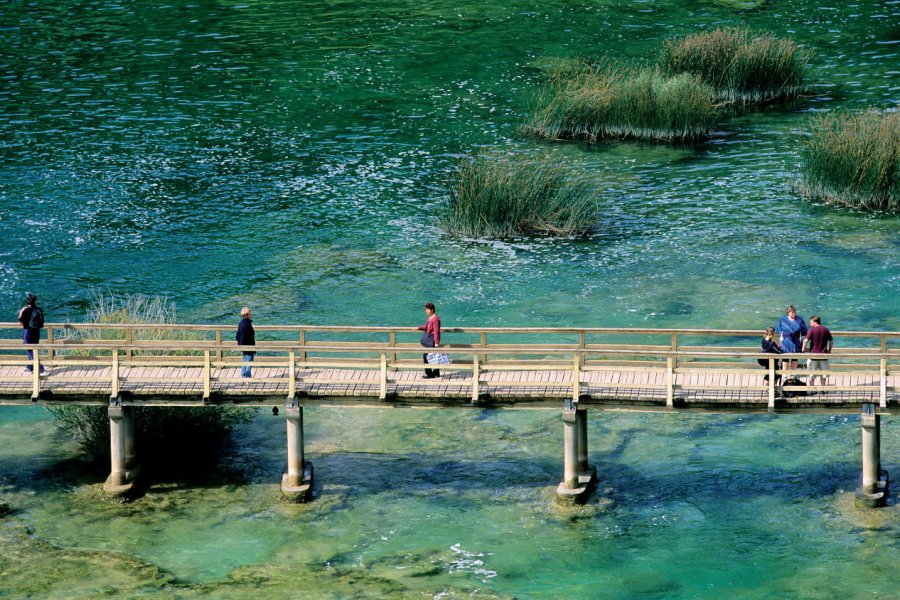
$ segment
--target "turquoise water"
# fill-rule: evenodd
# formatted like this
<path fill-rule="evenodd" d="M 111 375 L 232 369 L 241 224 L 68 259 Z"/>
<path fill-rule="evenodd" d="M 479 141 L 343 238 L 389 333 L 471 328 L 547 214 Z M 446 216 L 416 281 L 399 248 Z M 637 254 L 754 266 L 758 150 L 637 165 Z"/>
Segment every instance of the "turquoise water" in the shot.
<path fill-rule="evenodd" d="M 425 299 L 436 302 L 445 325 L 764 327 L 791 301 L 836 329 L 900 329 L 900 218 L 808 205 L 789 192 L 809 119 L 824 111 L 898 105 L 898 2 L 709 2 L 401 2 L 5 3 L 0 8 L 0 307 L 11 322 L 25 291 L 37 292 L 51 320 L 81 319 L 95 289 L 166 295 L 177 304 L 181 321 L 233 323 L 240 305 L 252 306 L 257 323 L 417 325 Z M 278 503 L 277 485 L 284 462 L 284 422 L 264 413 L 235 433 L 218 466 L 192 480 L 157 477 L 145 497 L 128 506 L 98 503 L 95 486 L 106 474 L 89 465 L 39 408 L 0 408 L 0 496 L 18 510 L 0 521 L 0 596 L 283 596 L 305 586 L 316 596 L 503 597 L 825 597 L 890 596 L 897 585 L 897 506 L 874 512 L 856 510 L 851 497 L 859 467 L 859 429 L 856 417 L 591 414 L 591 458 L 601 472 L 601 488 L 587 507 L 566 511 L 551 502 L 561 471 L 561 425 L 557 411 L 306 410 L 308 452 L 320 481 L 315 502 L 299 508 Z M 788 35 L 813 48 L 817 96 L 787 112 L 765 111 L 724 122 L 709 143 L 696 147 L 549 144 L 523 137 L 518 130 L 548 66 L 580 56 L 610 55 L 648 61 L 666 36 L 718 25 L 746 25 Z M 454 240 L 442 235 L 431 217 L 460 158 L 484 147 L 550 154 L 595 178 L 603 193 L 596 233 L 584 239 Z M 886 467 L 896 472 L 897 435 L 887 419 L 883 444 Z"/>

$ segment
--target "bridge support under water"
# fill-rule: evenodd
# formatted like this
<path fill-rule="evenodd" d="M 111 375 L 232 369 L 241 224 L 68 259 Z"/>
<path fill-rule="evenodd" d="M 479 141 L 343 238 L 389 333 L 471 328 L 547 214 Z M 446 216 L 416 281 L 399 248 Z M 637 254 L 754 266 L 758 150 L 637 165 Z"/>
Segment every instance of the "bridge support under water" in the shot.
<path fill-rule="evenodd" d="M 589 498 L 597 482 L 596 467 L 588 463 L 588 409 L 578 407 L 576 402 L 568 401 L 562 412 L 563 432 L 563 479 L 557 487 L 557 498 L 564 503 L 583 503 Z M 110 446 L 111 464 L 110 473 L 103 486 L 104 491 L 111 496 L 123 497 L 133 490 L 139 473 L 135 450 L 135 407 L 122 405 L 119 397 L 111 399 L 107 409 L 110 429 Z M 862 469 L 856 496 L 859 504 L 868 507 L 879 507 L 885 504 L 888 491 L 888 472 L 880 467 L 881 418 L 875 404 L 863 404 L 860 418 L 862 442 L 861 447 Z M 294 399 L 289 399 L 285 408 L 287 443 L 287 468 L 282 477 L 281 492 L 288 501 L 305 502 L 312 498 L 313 478 L 313 465 L 305 460 L 303 418 L 303 407 Z"/>
<path fill-rule="evenodd" d="M 303 414 L 303 407 L 298 405 L 294 400 L 289 399 L 286 407 L 287 437 L 287 470 L 283 475 L 281 485 L 282 494 L 287 500 L 295 502 L 304 502 L 310 499 L 312 491 L 313 475 L 313 465 L 305 460 L 304 447 Z"/>
<path fill-rule="evenodd" d="M 856 491 L 857 500 L 862 506 L 873 507 L 883 506 L 886 501 L 888 481 L 888 472 L 881 469 L 880 452 L 881 424 L 881 416 L 877 413 L 875 404 L 863 404 L 861 418 L 862 446 L 862 471 L 859 485 Z"/>
<path fill-rule="evenodd" d="M 108 408 L 110 434 L 110 444 L 111 472 L 103 486 L 104 492 L 112 496 L 119 497 L 127 495 L 133 489 L 139 473 L 139 468 L 136 461 L 134 438 L 134 408 L 122 406 L 118 398 L 113 398 Z"/>
<path fill-rule="evenodd" d="M 588 463 L 588 442 L 587 409 L 577 409 L 577 404 L 573 403 L 563 410 L 562 417 L 564 434 L 563 438 L 564 462 L 564 477 L 557 489 L 557 496 L 559 500 L 568 503 L 584 503 L 590 495 L 596 482 L 596 468 Z"/>

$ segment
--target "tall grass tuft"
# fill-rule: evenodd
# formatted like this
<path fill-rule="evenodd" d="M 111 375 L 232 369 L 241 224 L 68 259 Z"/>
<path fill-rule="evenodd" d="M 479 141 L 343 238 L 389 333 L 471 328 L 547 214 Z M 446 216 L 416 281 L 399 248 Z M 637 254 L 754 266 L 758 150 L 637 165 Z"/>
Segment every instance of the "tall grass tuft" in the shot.
<path fill-rule="evenodd" d="M 734 28 L 719 28 L 714 30 L 665 41 L 658 63 L 663 72 L 671 76 L 682 73 L 692 73 L 713 88 L 717 101 L 735 104 L 752 104 L 795 99 L 807 89 L 805 82 L 807 66 L 813 54 L 790 39 L 780 39 L 767 34 L 753 33 L 746 29 Z"/>
<path fill-rule="evenodd" d="M 858 114 L 834 114 L 823 117 L 815 124 L 813 133 L 801 150 L 801 180 L 799 191 L 810 198 L 862 209 L 893 211 L 900 211 L 900 112 L 887 112 L 871 110 Z"/>
<path fill-rule="evenodd" d="M 673 142 L 697 141 L 705 138 L 712 129 L 718 116 L 712 97 L 712 90 L 693 75 L 685 74 L 666 76 L 654 68 L 635 69 L 620 65 L 608 64 L 559 78 L 548 87 L 537 111 L 525 129 L 538 136 L 550 139 L 582 139 L 590 141 L 609 139 L 637 139 Z"/>
<path fill-rule="evenodd" d="M 244 407 L 222 406 L 193 408 L 135 407 L 135 427 L 138 451 L 143 462 L 149 459 L 162 460 L 180 457 L 190 448 L 192 456 L 199 451 L 210 453 L 215 450 L 218 438 L 252 417 L 252 410 Z M 175 322 L 175 306 L 164 297 L 96 292 L 86 322 L 99 324 L 118 323 L 162 324 Z M 57 405 L 47 407 L 54 416 L 57 426 L 71 434 L 88 453 L 98 459 L 108 457 L 110 449 L 109 421 L 106 407 Z M 199 333 L 159 329 L 147 329 L 135 334 L 135 339 L 169 340 L 202 339 Z M 122 330 L 97 329 L 87 331 L 83 336 L 95 339 L 122 339 Z"/>
<path fill-rule="evenodd" d="M 513 155 L 482 155 L 465 160 L 449 188 L 449 200 L 439 216 L 439 224 L 452 236 L 466 237 L 510 238 L 531 234 L 563 236 L 585 235 L 594 227 L 597 210 L 597 193 L 591 184 L 547 158 L 537 159 Z"/>

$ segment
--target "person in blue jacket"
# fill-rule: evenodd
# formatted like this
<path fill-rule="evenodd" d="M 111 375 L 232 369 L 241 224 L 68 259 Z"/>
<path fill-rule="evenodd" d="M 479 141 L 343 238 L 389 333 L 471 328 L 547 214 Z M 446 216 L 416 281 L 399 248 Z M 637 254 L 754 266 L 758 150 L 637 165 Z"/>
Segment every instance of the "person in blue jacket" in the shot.
<path fill-rule="evenodd" d="M 801 316 L 797 314 L 797 308 L 793 305 L 786 306 L 786 315 L 781 317 L 776 325 L 775 330 L 780 336 L 780 348 L 783 353 L 797 353 L 801 352 L 802 339 L 806 334 L 808 330 L 807 324 Z M 797 368 L 797 359 L 784 360 L 784 370 Z"/>
<path fill-rule="evenodd" d="M 235 338 L 238 346 L 251 346 L 255 345 L 255 331 L 252 325 L 251 312 L 250 308 L 244 307 L 241 311 L 241 322 L 239 323 Z M 245 364 L 242 368 L 241 376 L 245 378 L 250 378 L 252 374 L 250 363 L 254 361 L 255 352 L 244 350 L 242 359 Z"/>

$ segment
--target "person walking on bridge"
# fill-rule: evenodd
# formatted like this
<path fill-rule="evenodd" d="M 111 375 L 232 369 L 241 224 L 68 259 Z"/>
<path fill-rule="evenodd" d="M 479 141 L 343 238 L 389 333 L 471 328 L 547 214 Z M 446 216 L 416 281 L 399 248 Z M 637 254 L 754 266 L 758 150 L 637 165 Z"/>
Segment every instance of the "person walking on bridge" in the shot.
<path fill-rule="evenodd" d="M 238 326 L 236 334 L 236 341 L 239 346 L 255 346 L 255 331 L 252 325 L 252 318 L 251 310 L 247 307 L 243 307 L 240 314 L 242 318 Z M 242 368 L 241 375 L 244 379 L 252 377 L 252 370 L 250 364 L 254 360 L 255 352 L 244 350 L 242 359 L 245 364 Z"/>
<path fill-rule="evenodd" d="M 781 338 L 781 342 L 780 347 L 783 353 L 797 353 L 801 352 L 801 339 L 806 335 L 808 330 L 807 325 L 803 318 L 798 315 L 795 305 L 788 305 L 786 308 L 786 315 L 780 318 L 775 328 L 776 333 L 780 334 Z M 797 359 L 789 359 L 784 362 L 784 369 L 797 369 Z"/>
<path fill-rule="evenodd" d="M 37 297 L 34 293 L 26 293 L 26 305 L 19 311 L 18 318 L 18 322 L 23 326 L 23 344 L 38 344 L 40 340 L 40 330 L 44 325 L 44 314 L 42 309 L 36 305 Z M 30 362 L 25 368 L 26 373 L 33 373 L 33 362 L 34 358 L 32 350 L 27 349 L 26 353 Z M 45 368 L 41 364 L 40 369 L 41 374 L 45 373 Z"/>
<path fill-rule="evenodd" d="M 811 327 L 804 337 L 802 344 L 802 350 L 806 352 L 807 342 L 809 342 L 810 348 L 809 352 L 816 354 L 826 354 L 831 353 L 833 346 L 833 337 L 830 331 L 827 327 L 821 325 L 821 318 L 817 315 L 810 318 Z M 812 371 L 828 371 L 828 359 L 809 359 L 807 363 L 807 368 Z M 824 373 L 820 375 L 813 375 L 810 377 L 809 384 L 814 385 L 817 378 L 821 378 L 821 385 L 826 385 L 826 377 Z"/>
<path fill-rule="evenodd" d="M 425 305 L 425 312 L 427 316 L 426 325 L 418 327 L 418 330 L 423 331 L 420 342 L 423 347 L 430 348 L 438 347 L 440 344 L 440 319 L 435 310 L 435 305 L 428 301 Z M 440 370 L 426 368 L 423 377 L 427 379 L 440 377 Z M 427 352 L 423 356 L 423 363 L 429 364 Z"/>

